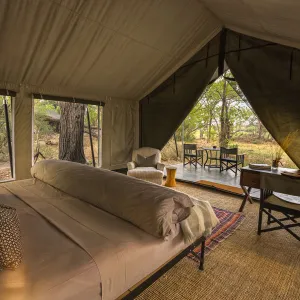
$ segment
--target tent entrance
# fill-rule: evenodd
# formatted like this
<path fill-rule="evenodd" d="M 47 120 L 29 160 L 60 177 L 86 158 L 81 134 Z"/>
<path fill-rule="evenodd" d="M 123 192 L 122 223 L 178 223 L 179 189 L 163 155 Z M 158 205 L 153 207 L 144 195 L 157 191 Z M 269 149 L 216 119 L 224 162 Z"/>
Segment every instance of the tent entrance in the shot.
<path fill-rule="evenodd" d="M 219 166 L 221 161 L 217 160 L 208 161 L 210 157 L 220 158 L 220 152 L 207 150 L 214 147 L 238 148 L 238 154 L 244 154 L 245 166 L 251 163 L 263 163 L 272 164 L 272 160 L 278 145 L 259 119 L 227 66 L 225 73 L 219 77 L 214 74 L 214 79 L 207 87 L 191 111 L 162 150 L 162 159 L 166 165 L 176 165 L 177 169 L 176 178 L 180 180 L 204 185 L 241 195 L 243 194 L 240 183 L 239 172 L 237 176 L 230 170 L 221 172 Z M 183 166 L 183 144 L 196 144 L 198 149 L 202 149 L 203 158 L 197 168 L 193 165 L 187 165 Z M 296 168 L 296 166 L 287 155 L 283 155 L 282 163 L 285 167 L 292 168 Z M 210 164 L 217 165 L 216 168 L 210 167 Z"/>
<path fill-rule="evenodd" d="M 280 145 L 289 134 L 300 129 L 300 120 L 299 116 L 300 104 L 299 98 L 300 90 L 299 82 L 300 74 L 300 50 L 266 41 L 225 29 L 213 39 L 163 83 L 151 93 L 140 101 L 140 114 L 141 118 L 140 133 L 140 142 L 142 146 L 148 146 L 162 149 L 178 127 L 187 116 L 211 80 L 213 74 L 217 71 L 218 75 L 222 74 L 225 69 L 225 62 L 230 69 L 235 79 L 262 123 Z M 300 168 L 300 137 L 298 137 L 286 152 L 295 164 Z"/>

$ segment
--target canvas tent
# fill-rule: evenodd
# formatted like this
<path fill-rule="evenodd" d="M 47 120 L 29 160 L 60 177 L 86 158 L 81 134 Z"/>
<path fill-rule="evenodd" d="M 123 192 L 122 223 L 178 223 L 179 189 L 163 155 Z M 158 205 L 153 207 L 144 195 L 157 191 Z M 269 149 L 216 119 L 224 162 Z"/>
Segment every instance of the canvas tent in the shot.
<path fill-rule="evenodd" d="M 16 92 L 14 112 L 14 142 L 16 179 L 28 178 L 32 160 L 32 93 L 99 101 L 105 102 L 103 125 L 103 167 L 113 169 L 124 167 L 129 159 L 132 149 L 141 144 L 161 148 L 187 114 L 224 58 L 256 112 L 272 135 L 278 140 L 289 131 L 300 127 L 298 91 L 300 34 L 298 30 L 300 23 L 300 3 L 295 0 L 280 1 L 276 0 L 166 0 L 162 1 L 142 0 L 111 1 L 107 0 L 2 0 L 0 14 L 0 88 Z M 300 164 L 300 155 L 291 150 L 290 155 L 296 163 Z M 227 28 L 226 38 L 220 34 L 222 28 Z"/>

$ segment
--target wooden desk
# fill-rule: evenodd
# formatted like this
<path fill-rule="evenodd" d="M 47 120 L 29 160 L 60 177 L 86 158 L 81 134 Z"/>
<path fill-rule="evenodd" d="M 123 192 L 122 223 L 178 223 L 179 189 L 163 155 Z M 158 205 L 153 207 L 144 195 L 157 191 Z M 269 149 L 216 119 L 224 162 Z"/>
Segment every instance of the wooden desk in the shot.
<path fill-rule="evenodd" d="M 281 175 L 281 172 L 286 171 L 293 171 L 294 169 L 283 168 L 279 168 L 276 170 L 267 171 L 263 170 L 257 170 L 251 169 L 248 167 L 243 167 L 241 170 L 240 183 L 241 187 L 243 190 L 245 195 L 243 199 L 243 201 L 239 209 L 239 212 L 242 212 L 244 208 L 247 201 L 247 200 L 251 203 L 253 203 L 250 193 L 252 188 L 260 189 L 260 174 L 263 173 L 267 173 L 271 176 L 277 175 Z"/>

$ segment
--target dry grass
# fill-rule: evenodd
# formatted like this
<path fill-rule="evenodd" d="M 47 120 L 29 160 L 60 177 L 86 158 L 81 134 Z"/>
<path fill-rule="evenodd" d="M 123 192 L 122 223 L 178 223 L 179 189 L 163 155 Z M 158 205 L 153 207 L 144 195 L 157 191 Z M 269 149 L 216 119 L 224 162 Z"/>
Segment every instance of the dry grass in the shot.
<path fill-rule="evenodd" d="M 42 141 L 40 143 L 40 151 L 44 156 L 47 159 L 58 159 L 59 149 L 59 134 L 54 134 L 50 135 Z M 92 165 L 92 157 L 90 143 L 89 137 L 86 133 L 84 136 L 84 151 L 86 159 L 90 165 L 91 163 Z M 97 138 L 93 138 L 93 145 L 95 157 L 96 162 L 97 161 L 98 155 L 97 156 L 98 151 L 97 146 L 98 143 Z M 38 160 L 42 160 L 41 156 Z M 35 150 L 35 145 L 34 148 Z"/>

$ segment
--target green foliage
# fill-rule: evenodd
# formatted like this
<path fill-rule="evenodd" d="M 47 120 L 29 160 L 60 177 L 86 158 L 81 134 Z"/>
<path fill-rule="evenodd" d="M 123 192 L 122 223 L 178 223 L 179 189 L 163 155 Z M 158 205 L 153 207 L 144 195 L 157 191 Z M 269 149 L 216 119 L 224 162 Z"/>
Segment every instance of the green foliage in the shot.
<path fill-rule="evenodd" d="M 34 100 L 34 136 L 37 147 L 39 147 L 39 144 L 40 140 L 52 131 L 52 129 L 48 121 L 47 121 L 50 112 L 57 112 L 58 109 L 59 111 L 59 106 L 56 106 L 53 101 L 43 100 Z"/>
<path fill-rule="evenodd" d="M 260 139 L 264 139 L 268 136 L 268 132 L 266 130 L 261 124 L 259 120 L 253 111 L 246 98 L 240 89 L 237 83 L 233 81 L 227 81 L 224 89 L 225 78 L 221 77 L 209 86 L 206 89 L 184 122 L 184 142 L 193 142 L 197 139 L 204 139 L 208 142 L 218 141 L 217 140 L 221 133 L 222 123 L 221 125 L 222 120 L 221 116 L 222 112 L 222 100 L 225 92 L 227 114 L 228 118 L 227 122 L 228 130 L 228 136 L 226 139 L 226 144 L 241 138 L 244 139 L 247 135 L 252 141 L 254 136 Z M 182 141 L 182 125 L 176 130 L 176 136 L 178 140 Z M 226 77 L 233 77 L 230 73 L 226 73 Z"/>
<path fill-rule="evenodd" d="M 89 113 L 91 125 L 93 127 L 97 127 L 98 125 L 98 107 L 94 105 L 87 105 Z M 88 124 L 87 117 L 86 115 L 85 118 L 85 124 Z"/>

